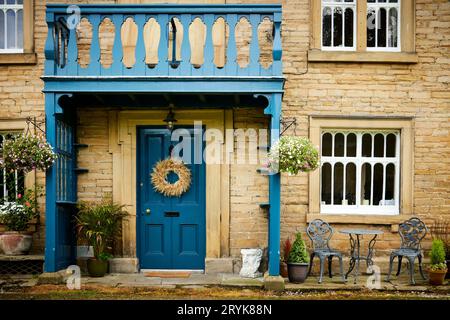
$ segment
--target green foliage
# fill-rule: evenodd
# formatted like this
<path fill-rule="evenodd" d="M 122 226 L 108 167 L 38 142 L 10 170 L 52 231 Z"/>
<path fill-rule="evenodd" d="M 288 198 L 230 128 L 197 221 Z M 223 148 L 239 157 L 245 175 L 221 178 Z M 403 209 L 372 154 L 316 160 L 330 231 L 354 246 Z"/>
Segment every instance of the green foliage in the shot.
<path fill-rule="evenodd" d="M 14 202 L 6 202 L 0 205 L 0 223 L 4 224 L 8 231 L 16 231 L 20 232 L 27 231 L 30 221 L 38 215 L 37 197 L 33 189 L 27 189 L 24 194 L 18 194 Z M 40 188 L 35 189 L 40 191 Z"/>
<path fill-rule="evenodd" d="M 310 260 L 309 255 L 307 251 L 305 242 L 302 238 L 301 233 L 297 233 L 296 235 L 296 239 L 293 244 L 290 251 L 288 261 L 290 263 L 309 263 Z"/>
<path fill-rule="evenodd" d="M 432 243 L 431 254 L 430 252 L 431 265 L 434 265 L 445 264 L 445 247 L 443 241 L 439 239 L 434 239 Z"/>
<path fill-rule="evenodd" d="M 435 264 L 431 265 L 429 269 L 432 271 L 442 271 L 447 270 L 447 266 L 446 263 L 438 263 L 440 264 Z"/>
<path fill-rule="evenodd" d="M 316 170 L 319 165 L 319 155 L 318 150 L 307 138 L 294 136 L 282 136 L 278 142 L 273 145 L 268 155 L 269 163 L 269 167 L 273 170 L 288 173 L 292 175 L 296 175 L 300 172 L 308 172 Z"/>
<path fill-rule="evenodd" d="M 111 250 L 115 237 L 121 232 L 122 220 L 128 214 L 124 209 L 125 206 L 113 203 L 112 200 L 104 200 L 99 203 L 92 203 L 82 202 L 78 204 L 78 213 L 76 217 L 76 223 L 78 235 L 83 239 L 86 240 L 89 245 L 93 247 L 94 255 L 96 259 L 105 260 L 109 258 L 108 254 L 108 250 Z"/>

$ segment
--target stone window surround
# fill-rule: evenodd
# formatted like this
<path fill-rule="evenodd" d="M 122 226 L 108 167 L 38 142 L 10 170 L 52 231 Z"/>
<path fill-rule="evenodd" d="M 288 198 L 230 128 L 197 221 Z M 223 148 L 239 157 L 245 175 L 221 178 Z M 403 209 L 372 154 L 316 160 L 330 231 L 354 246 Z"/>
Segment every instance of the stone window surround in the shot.
<path fill-rule="evenodd" d="M 308 52 L 308 62 L 363 62 L 386 63 L 418 63 L 418 57 L 415 51 L 415 1 L 402 1 L 400 18 L 401 20 L 401 52 L 387 52 L 367 51 L 367 20 L 366 16 L 367 12 L 367 0 L 357 0 L 357 19 L 356 24 L 357 28 L 356 35 L 356 51 L 325 51 L 321 50 L 321 26 L 322 22 L 321 17 L 321 0 L 310 0 L 311 10 L 311 36 L 310 49 Z"/>
<path fill-rule="evenodd" d="M 329 223 L 360 224 L 396 225 L 401 221 L 408 219 L 413 213 L 413 196 L 414 188 L 413 184 L 414 168 L 413 148 L 414 144 L 414 123 L 413 118 L 409 117 L 363 116 L 348 117 L 339 115 L 334 116 L 314 115 L 310 115 L 309 120 L 309 137 L 313 144 L 319 146 L 321 142 L 321 131 L 326 128 L 341 129 L 393 129 L 400 130 L 401 138 L 400 147 L 401 145 L 400 198 L 400 214 L 395 216 L 378 214 L 374 215 L 336 214 L 320 214 L 320 174 L 319 169 L 309 174 L 309 209 L 307 215 L 307 222 L 320 218 L 324 219 Z"/>
<path fill-rule="evenodd" d="M 34 2 L 36 0 L 24 0 L 23 3 L 24 8 L 23 25 L 24 30 L 23 31 L 23 53 L 4 53 L 0 54 L 0 65 L 5 64 L 37 64 L 37 56 L 35 52 L 34 43 Z"/>

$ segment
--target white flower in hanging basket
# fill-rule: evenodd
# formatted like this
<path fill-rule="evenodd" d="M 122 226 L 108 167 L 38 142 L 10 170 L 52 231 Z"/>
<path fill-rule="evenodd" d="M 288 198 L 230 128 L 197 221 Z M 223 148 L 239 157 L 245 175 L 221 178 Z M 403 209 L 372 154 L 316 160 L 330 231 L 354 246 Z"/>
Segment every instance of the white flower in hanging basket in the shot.
<path fill-rule="evenodd" d="M 18 170 L 22 170 L 26 173 L 35 169 L 42 170 L 46 170 L 52 166 L 57 157 L 53 150 L 52 146 L 43 138 L 41 137 L 28 134 L 22 134 L 4 141 L 3 146 L 3 165 L 7 168 Z"/>
<path fill-rule="evenodd" d="M 271 148 L 268 157 L 269 161 L 269 165 L 272 170 L 278 170 L 292 175 L 296 175 L 300 172 L 308 172 L 316 170 L 319 165 L 319 154 L 317 149 L 307 138 L 292 136 L 282 136 Z"/>

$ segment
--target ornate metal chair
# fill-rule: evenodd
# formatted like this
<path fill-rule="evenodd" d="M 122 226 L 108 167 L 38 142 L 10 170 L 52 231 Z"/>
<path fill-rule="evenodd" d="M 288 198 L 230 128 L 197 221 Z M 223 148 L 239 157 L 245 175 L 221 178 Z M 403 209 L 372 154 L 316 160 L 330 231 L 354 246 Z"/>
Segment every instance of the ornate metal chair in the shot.
<path fill-rule="evenodd" d="M 422 261 L 423 255 L 420 244 L 421 240 L 426 236 L 428 230 L 424 222 L 417 218 L 411 218 L 403 222 L 399 226 L 399 232 L 401 239 L 401 248 L 393 251 L 390 256 L 389 272 L 386 280 L 390 282 L 390 278 L 393 267 L 393 262 L 396 256 L 398 259 L 398 268 L 396 276 L 400 275 L 401 269 L 401 265 L 403 257 L 408 258 L 408 265 L 410 276 L 410 284 L 415 284 L 414 275 L 414 262 L 417 257 L 419 264 L 419 270 L 421 275 L 424 280 L 426 279 L 423 272 L 422 265 Z"/>
<path fill-rule="evenodd" d="M 331 238 L 334 232 L 333 228 L 326 222 L 320 219 L 315 219 L 308 224 L 307 230 L 307 234 L 311 241 L 313 246 L 313 251 L 310 257 L 310 264 L 308 274 L 308 276 L 311 272 L 313 264 L 314 257 L 317 256 L 320 261 L 320 270 L 319 283 L 322 282 L 325 260 L 328 259 L 329 277 L 332 278 L 332 257 L 338 257 L 340 264 L 340 272 L 342 276 L 342 279 L 345 283 L 345 277 L 343 271 L 343 266 L 342 255 L 339 251 L 331 249 L 329 245 L 329 241 Z"/>

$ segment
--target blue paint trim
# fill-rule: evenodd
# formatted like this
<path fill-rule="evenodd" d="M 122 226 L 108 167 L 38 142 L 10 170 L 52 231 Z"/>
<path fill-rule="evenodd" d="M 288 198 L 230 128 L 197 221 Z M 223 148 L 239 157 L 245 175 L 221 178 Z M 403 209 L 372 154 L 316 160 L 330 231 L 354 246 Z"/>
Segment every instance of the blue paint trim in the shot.
<path fill-rule="evenodd" d="M 280 178 L 280 174 L 269 175 L 269 205 L 270 203 L 269 219 L 269 276 L 278 276 L 280 271 L 280 207 L 281 197 Z M 269 106 L 265 109 L 265 113 L 271 115 L 271 121 L 270 125 L 271 131 L 271 145 L 278 141 L 280 134 L 280 124 L 282 100 L 282 94 L 272 94 L 269 101 Z"/>
<path fill-rule="evenodd" d="M 60 77 L 44 77 L 45 83 L 44 92 L 91 92 L 95 93 L 102 92 L 118 92 L 153 93 L 157 92 L 178 93 L 251 93 L 255 92 L 266 93 L 283 93 L 284 78 L 224 78 L 220 79 L 214 78 L 185 78 L 187 77 L 166 78 L 132 77 L 123 78 L 123 77 L 106 79 L 97 77 L 84 78 Z"/>
<path fill-rule="evenodd" d="M 159 14 L 163 13 L 172 14 L 178 13 L 191 14 L 206 14 L 208 13 L 215 14 L 244 13 L 242 14 L 255 13 L 262 13 L 269 14 L 282 11 L 282 4 L 228 4 L 224 5 L 208 4 L 183 4 L 179 5 L 175 4 L 140 4 L 136 5 L 98 4 L 81 4 L 76 6 L 80 7 L 82 15 L 93 14 L 137 14 L 141 13 L 145 14 L 150 12 L 153 14 Z M 67 14 L 67 9 L 71 4 L 46 4 L 47 12 L 54 14 Z"/>
<path fill-rule="evenodd" d="M 72 183 L 67 186 L 69 193 L 64 199 L 58 199 L 57 189 L 58 177 L 58 168 L 56 163 L 46 171 L 46 238 L 44 272 L 55 272 L 66 267 L 74 262 L 75 254 L 74 236 L 71 224 L 74 211 L 74 204 L 76 201 L 76 178 L 70 170 L 63 173 L 70 175 L 68 181 Z M 55 148 L 55 152 L 59 152 L 58 145 L 58 121 L 64 121 L 73 126 L 75 123 L 76 118 L 74 110 L 63 110 L 60 104 L 62 96 L 71 96 L 71 94 L 64 94 L 46 93 L 45 98 L 46 132 L 46 140 Z M 70 151 L 75 161 L 75 150 Z M 73 135 L 70 135 L 70 139 L 73 140 Z"/>
<path fill-rule="evenodd" d="M 56 225 L 56 169 L 53 165 L 46 173 L 46 222 L 45 257 L 44 272 L 56 272 L 56 250 L 57 246 L 56 241 L 57 234 Z M 45 94 L 46 108 L 45 107 L 46 118 L 46 140 L 52 145 L 56 145 L 56 130 L 55 107 L 55 94 Z"/>

